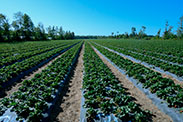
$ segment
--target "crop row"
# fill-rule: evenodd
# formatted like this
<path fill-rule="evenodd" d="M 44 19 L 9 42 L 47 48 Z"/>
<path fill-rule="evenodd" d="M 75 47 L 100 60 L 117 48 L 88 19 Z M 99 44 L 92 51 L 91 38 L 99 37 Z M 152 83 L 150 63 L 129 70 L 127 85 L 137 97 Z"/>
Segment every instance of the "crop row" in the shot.
<path fill-rule="evenodd" d="M 110 70 L 102 61 L 99 57 L 94 51 L 89 44 L 86 44 L 85 48 L 84 59 L 84 68 L 85 73 L 84 74 L 83 85 L 85 102 L 84 107 L 86 108 L 87 112 L 86 116 L 88 121 L 92 121 L 96 119 L 98 119 L 99 115 L 104 117 L 111 114 L 115 115 L 115 116 L 123 121 L 148 121 L 150 118 L 151 114 L 147 111 L 142 110 L 139 106 L 139 105 L 134 102 L 132 97 L 128 95 L 128 94 L 125 89 L 115 77 Z"/>
<path fill-rule="evenodd" d="M 59 91 L 62 92 L 62 90 L 66 81 L 66 77 L 70 74 L 67 73 L 70 72 L 71 67 L 73 67 L 73 62 L 79 52 L 80 46 L 81 48 L 81 43 L 67 51 L 65 54 L 61 55 L 61 57 L 57 59 L 50 65 L 44 70 L 40 73 L 35 75 L 35 77 L 30 80 L 25 80 L 22 85 L 17 92 L 14 92 L 10 98 L 5 98 L 0 101 L 0 114 L 2 115 L 6 110 L 11 109 L 11 112 L 15 112 L 18 116 L 17 120 L 25 120 L 33 122 L 40 121 L 44 118 L 46 114 L 54 103 L 52 102 L 58 97 Z"/>
<path fill-rule="evenodd" d="M 112 49 L 120 53 L 122 53 L 126 55 L 130 56 L 134 58 L 145 62 L 151 65 L 153 65 L 162 69 L 165 71 L 167 71 L 176 75 L 180 77 L 182 77 L 183 75 L 183 66 L 175 65 L 171 64 L 167 62 L 165 62 L 156 58 L 154 58 L 152 57 L 139 54 L 130 52 L 128 51 L 122 50 L 118 48 L 114 47 L 109 48 Z"/>
<path fill-rule="evenodd" d="M 21 55 L 22 53 L 33 52 L 31 51 L 39 50 L 50 47 L 55 47 L 61 44 L 68 43 L 65 41 L 54 41 L 56 42 L 48 41 L 44 41 L 42 42 L 26 42 L 22 44 L 21 42 L 21 44 L 17 43 L 18 44 L 14 43 L 16 44 L 12 43 L 14 44 L 4 44 L 0 45 L 1 51 L 2 49 L 1 53 L 0 54 L 0 58 L 5 58 L 11 56 Z M 2 51 L 4 45 L 6 47 L 5 45 L 6 45 L 11 48 L 13 48 L 13 49 L 11 52 L 9 49 L 9 51 L 5 49 L 3 50 Z"/>
<path fill-rule="evenodd" d="M 30 43 L 11 43 L 13 44 L 7 43 L 3 44 L 3 42 L 0 47 L 1 47 L 0 50 L 0 54 L 5 53 L 19 52 L 20 51 L 28 50 L 30 49 L 26 47 L 31 47 L 30 50 L 33 49 L 39 48 L 40 47 L 48 45 L 45 43 L 32 43 L 28 42 Z"/>
<path fill-rule="evenodd" d="M 68 48 L 74 44 L 72 42 L 70 45 L 64 46 L 54 50 L 50 51 L 46 53 L 40 54 L 41 55 L 34 56 L 25 60 L 21 62 L 17 62 L 12 65 L 6 66 L 7 67 L 2 67 L 0 70 L 0 86 L 6 85 L 4 86 L 6 86 L 8 81 L 11 81 L 17 79 L 14 77 L 18 77 L 18 76 L 23 74 L 24 72 L 29 70 L 33 67 L 37 67 L 36 66 L 44 61 L 48 60 L 50 58 L 54 57 L 54 55 L 58 55 L 58 53 L 62 53 L 63 51 L 64 50 Z"/>
<path fill-rule="evenodd" d="M 166 101 L 167 101 L 169 107 L 172 107 L 179 108 L 180 112 L 182 112 L 183 106 L 183 90 L 181 86 L 180 85 L 176 85 L 172 80 L 167 78 L 163 78 L 161 74 L 150 69 L 142 65 L 137 63 L 133 63 L 131 60 L 125 59 L 121 56 L 106 49 L 100 46 L 92 44 L 97 48 L 97 49 L 114 63 L 119 67 L 124 70 L 129 77 L 134 77 L 132 78 L 136 79 L 143 84 L 143 87 L 148 89 L 152 92 L 150 93 L 156 93 L 157 96 L 162 99 Z"/>
<path fill-rule="evenodd" d="M 10 43 L 12 44 L 8 43 L 2 44 L 0 46 L 0 54 L 5 53 L 9 53 L 20 52 L 25 51 L 23 52 L 34 50 L 40 49 L 48 46 L 48 45 L 52 46 L 57 45 L 61 43 L 65 42 L 67 41 L 54 41 L 54 44 L 53 41 L 40 41 L 38 42 L 32 42 L 16 43 Z"/>
<path fill-rule="evenodd" d="M 48 42 L 40 43 L 42 42 L 24 44 L 20 45 L 18 44 L 14 44 L 10 45 L 9 43 L 9 47 L 13 47 L 14 49 L 14 51 L 5 52 L 7 51 L 6 49 L 2 51 L 5 51 L 0 53 L 0 58 L 3 59 L 10 57 L 14 57 L 15 55 L 15 57 L 19 55 L 21 55 L 25 53 L 28 53 L 33 52 L 37 50 L 42 50 L 46 48 L 53 47 L 58 47 L 58 45 L 60 45 L 68 43 L 69 42 L 63 41 L 61 41 L 56 42 L 52 43 L 54 42 Z M 2 43 L 1 47 L 3 45 Z"/>
<path fill-rule="evenodd" d="M 144 52 L 142 51 L 149 53 L 153 53 L 153 55 L 163 55 L 167 57 L 172 57 L 177 58 L 177 59 L 173 61 L 180 61 L 178 59 L 183 58 L 183 54 L 182 43 L 181 41 L 160 41 L 152 40 L 154 41 L 148 40 L 149 41 L 141 40 L 98 40 L 94 42 L 96 42 L 106 46 L 110 45 L 116 47 L 120 48 L 124 48 L 126 50 L 139 51 Z M 171 60 L 173 59 L 168 58 Z"/>
<path fill-rule="evenodd" d="M 154 57 L 168 61 L 175 63 L 182 64 L 183 64 L 183 58 L 179 57 L 174 57 L 170 56 L 157 53 L 151 52 L 144 50 L 136 49 L 138 50 L 128 50 L 131 51 L 137 52 L 141 54 L 150 56 Z"/>
<path fill-rule="evenodd" d="M 43 47 L 48 45 L 47 44 L 43 44 L 43 45 L 39 43 L 39 44 L 34 43 L 30 44 L 31 43 L 27 44 L 20 44 L 22 45 L 18 44 L 10 44 L 12 45 L 8 44 L 3 44 L 1 45 L 0 54 L 8 53 L 6 54 L 10 53 L 10 54 L 14 53 L 18 53 L 23 51 L 27 52 L 25 51 L 30 51 L 39 49 L 40 48 L 45 48 Z"/>
<path fill-rule="evenodd" d="M 144 55 L 149 57 L 156 58 L 158 61 L 158 59 L 164 61 L 165 62 L 172 63 L 173 65 L 173 63 L 177 65 L 182 65 L 183 63 L 183 58 L 178 57 L 174 57 L 170 56 L 157 53 L 145 50 L 139 49 L 130 49 L 122 48 L 111 46 L 108 45 L 109 48 L 115 47 L 113 48 L 120 48 L 118 49 L 122 50 L 127 53 L 127 52 L 136 53 L 134 54 Z"/>
<path fill-rule="evenodd" d="M 158 55 L 155 56 L 151 53 L 147 54 L 145 50 L 145 53 L 141 52 L 143 53 L 137 52 L 139 51 L 135 52 L 130 50 L 127 51 L 135 54 L 142 55 L 153 58 L 157 60 L 159 60 L 167 63 L 170 64 L 181 66 L 183 66 L 182 64 L 183 64 L 182 62 L 183 60 L 182 58 L 179 58 L 171 57 L 163 55 L 160 55 L 156 56 Z M 164 58 L 165 57 L 167 58 Z"/>
<path fill-rule="evenodd" d="M 14 63 L 18 61 L 19 62 L 25 59 L 39 54 L 44 53 L 48 51 L 51 51 L 52 50 L 63 46 L 67 44 L 59 44 L 61 45 L 51 46 L 45 47 L 44 49 L 36 50 L 29 52 L 23 52 L 20 54 L 13 56 L 9 56 L 5 58 L 4 57 L 1 61 L 0 59 L 0 68 L 3 66 L 12 65 L 10 64 Z"/>

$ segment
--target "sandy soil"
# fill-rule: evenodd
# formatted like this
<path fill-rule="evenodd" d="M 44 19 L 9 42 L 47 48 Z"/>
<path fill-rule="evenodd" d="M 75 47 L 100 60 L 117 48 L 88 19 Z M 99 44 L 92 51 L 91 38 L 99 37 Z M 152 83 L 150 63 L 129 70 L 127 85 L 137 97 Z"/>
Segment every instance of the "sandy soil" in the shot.
<path fill-rule="evenodd" d="M 163 78 L 168 78 L 174 81 L 174 83 L 181 86 L 182 88 L 183 86 L 183 81 L 180 81 L 176 79 L 171 76 L 164 73 L 162 73 L 148 66 L 144 66 L 144 65 L 140 63 L 137 64 L 139 64 L 143 65 L 143 66 L 148 68 L 154 71 L 155 72 L 157 72 L 161 74 Z M 130 60 L 134 63 L 137 63 L 137 62 L 134 61 L 126 57 L 122 56 L 125 60 L 126 59 Z M 109 49 L 109 51 L 110 51 L 110 50 Z M 121 56 L 121 55 L 120 54 L 120 56 Z"/>
<path fill-rule="evenodd" d="M 151 111 L 153 115 L 152 120 L 154 122 L 172 122 L 172 119 L 167 115 L 161 112 L 152 102 L 146 95 L 133 85 L 133 83 L 128 80 L 125 75 L 124 75 L 103 57 L 98 53 L 95 51 L 106 65 L 110 68 L 113 73 L 123 85 L 124 88 L 127 88 L 127 92 L 129 92 L 131 96 L 135 98 L 137 100 L 135 101 L 138 105 L 139 103 L 143 109 L 146 109 Z"/>
<path fill-rule="evenodd" d="M 180 81 L 176 79 L 169 75 L 161 73 L 163 78 L 168 78 L 174 81 L 175 84 L 180 85 L 183 89 L 183 81 Z M 157 72 L 156 69 L 155 71 Z M 159 71 L 159 73 L 160 73 L 160 72 Z"/>
<path fill-rule="evenodd" d="M 20 81 L 16 83 L 17 84 L 5 90 L 7 91 L 4 91 L 4 96 L 3 94 L 2 98 L 0 98 L 0 100 L 4 98 L 3 97 L 6 97 L 7 98 L 11 96 L 11 94 L 17 91 L 18 91 L 18 89 L 22 86 L 22 82 L 25 80 L 29 80 L 33 78 L 37 73 L 41 73 L 42 71 L 43 70 L 48 66 L 52 64 L 52 62 L 56 60 L 58 58 L 62 56 L 60 55 L 62 55 L 66 52 L 63 53 L 52 60 L 46 64 L 35 71 L 34 71 L 20 80 Z"/>
<path fill-rule="evenodd" d="M 83 62 L 84 44 L 82 49 L 76 65 L 76 67 L 74 71 L 74 75 L 73 76 L 69 82 L 70 82 L 68 87 L 69 87 L 66 93 L 67 94 L 62 97 L 64 98 L 60 97 L 60 99 L 56 104 L 56 105 L 53 111 L 52 112 L 50 119 L 50 122 L 79 122 L 80 114 L 81 90 L 82 86 L 83 74 Z"/>

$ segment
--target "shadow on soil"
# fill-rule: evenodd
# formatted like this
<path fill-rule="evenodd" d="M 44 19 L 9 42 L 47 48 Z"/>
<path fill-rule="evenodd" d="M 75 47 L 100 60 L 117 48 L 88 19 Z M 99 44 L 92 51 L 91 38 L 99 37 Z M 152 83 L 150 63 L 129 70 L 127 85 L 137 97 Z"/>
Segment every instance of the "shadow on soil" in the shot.
<path fill-rule="evenodd" d="M 62 98 L 66 97 L 70 97 L 67 95 L 70 91 L 69 88 L 71 87 L 70 82 L 71 84 L 71 80 L 74 76 L 74 72 L 76 68 L 77 62 L 78 64 L 78 58 L 76 62 L 74 65 L 73 69 L 69 75 L 69 77 L 66 83 L 65 84 L 63 91 L 59 94 L 58 98 L 51 112 L 51 114 L 49 118 L 48 117 L 48 122 L 59 122 L 59 119 L 58 121 L 57 117 L 61 111 L 62 113 L 63 111 L 62 107 L 61 109 L 61 104 L 64 103 L 64 99 Z"/>

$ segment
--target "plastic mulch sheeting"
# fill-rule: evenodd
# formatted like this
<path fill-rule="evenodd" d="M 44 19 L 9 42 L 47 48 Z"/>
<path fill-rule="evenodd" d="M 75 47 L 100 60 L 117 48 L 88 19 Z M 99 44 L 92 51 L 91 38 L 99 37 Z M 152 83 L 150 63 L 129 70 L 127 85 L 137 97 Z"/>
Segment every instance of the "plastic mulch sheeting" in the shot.
<path fill-rule="evenodd" d="M 119 55 L 128 59 L 137 63 L 141 63 L 139 64 L 146 66 L 144 67 L 149 67 L 158 71 L 161 73 L 163 73 L 171 76 L 177 80 L 179 81 L 183 81 L 183 77 L 180 77 L 174 74 L 167 71 L 165 71 L 161 69 L 160 68 L 153 65 L 151 65 L 147 63 L 140 60 L 138 60 L 130 56 L 126 55 L 122 53 L 120 53 L 114 50 L 110 49 L 109 48 L 96 43 L 95 44 L 104 48 Z"/>
<path fill-rule="evenodd" d="M 81 50 L 81 48 L 83 44 L 82 44 L 77 53 L 70 67 L 68 72 L 65 76 L 64 81 L 63 79 L 60 83 L 60 86 L 56 93 L 56 94 L 53 95 L 54 100 L 52 102 L 48 103 L 47 102 L 48 106 L 47 112 L 46 110 L 44 114 L 43 112 L 43 119 L 41 121 L 45 122 L 48 121 L 47 116 L 48 118 L 50 114 L 52 109 L 53 109 L 53 107 L 55 104 L 57 99 L 58 99 L 60 91 L 61 93 L 62 91 L 62 87 L 63 89 L 64 85 L 67 81 L 75 63 L 76 63 L 77 59 L 79 56 L 79 54 Z M 20 122 L 16 120 L 17 116 L 16 112 L 11 112 L 11 108 L 9 108 L 9 110 L 8 108 L 2 116 L 0 116 L 0 122 Z M 25 122 L 28 120 L 24 120 L 21 122 Z M 70 48 L 74 46 L 75 45 L 77 44 L 75 44 L 70 47 Z M 67 51 L 69 49 L 68 47 Z"/>
<path fill-rule="evenodd" d="M 164 113 L 171 117 L 174 122 L 183 122 L 183 114 L 178 111 L 178 109 L 174 108 L 169 108 L 166 101 L 163 100 L 157 97 L 156 94 L 152 94 L 149 90 L 150 89 L 146 89 L 142 87 L 144 86 L 136 80 L 131 77 L 126 76 L 127 79 L 134 84 L 135 88 L 136 87 L 144 93 L 148 98 L 152 100 L 152 103 L 158 107 L 158 109 L 159 109 Z M 95 48 L 93 48 L 97 50 L 96 51 L 101 55 L 116 68 L 124 75 L 126 75 L 124 70 L 121 69 L 112 62 L 105 56 L 101 53 Z"/>

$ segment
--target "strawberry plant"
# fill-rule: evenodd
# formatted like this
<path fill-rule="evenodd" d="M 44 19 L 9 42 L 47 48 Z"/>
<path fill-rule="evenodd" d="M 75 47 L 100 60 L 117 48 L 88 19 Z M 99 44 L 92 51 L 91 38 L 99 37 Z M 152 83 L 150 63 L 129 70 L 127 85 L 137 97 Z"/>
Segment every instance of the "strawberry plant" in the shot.
<path fill-rule="evenodd" d="M 89 45 L 90 44 L 86 44 L 85 47 L 84 59 L 85 73 L 83 81 L 83 85 L 85 101 L 84 107 L 85 107 L 87 111 L 86 115 L 88 121 L 92 121 L 99 118 L 98 117 L 98 116 L 102 116 L 104 117 L 111 114 L 115 115 L 115 116 L 123 121 L 149 121 L 149 118 L 151 118 L 151 114 L 147 111 L 142 110 L 133 100 L 133 98 L 127 94 L 125 90 L 118 80 L 115 77 L 110 70 L 102 61 L 97 55 L 94 51 Z"/>
<path fill-rule="evenodd" d="M 21 62 L 18 62 L 12 65 L 4 67 L 0 69 L 0 86 L 3 85 L 7 86 L 6 85 L 6 82 L 14 80 L 15 77 L 17 77 L 29 69 L 38 65 L 42 62 L 50 58 L 56 54 L 59 53 L 65 49 L 68 48 L 73 45 L 72 43 L 66 46 L 60 47 L 57 49 L 50 51 L 46 53 L 41 54 L 37 56 L 34 56 L 25 60 Z"/>
<path fill-rule="evenodd" d="M 114 63 L 119 67 L 124 70 L 127 76 L 132 77 L 141 83 L 142 83 L 144 88 L 149 88 L 151 93 L 155 93 L 158 97 L 164 100 L 168 103 L 169 107 L 173 107 L 176 106 L 176 108 L 180 108 L 179 109 L 183 107 L 182 100 L 183 102 L 183 96 L 179 95 L 183 93 L 183 90 L 181 86 L 180 85 L 176 85 L 172 80 L 167 78 L 163 78 L 160 73 L 155 72 L 152 70 L 148 68 L 143 65 L 136 63 L 132 62 L 131 60 L 125 59 L 119 55 L 108 50 L 102 47 L 95 44 L 93 44 L 97 49 Z"/>
<path fill-rule="evenodd" d="M 59 93 L 58 94 L 58 89 L 64 87 L 64 82 L 63 81 L 67 74 L 68 76 L 69 69 L 73 66 L 73 62 L 76 56 L 79 52 L 80 46 L 81 48 L 81 43 L 80 43 L 69 50 L 59 58 L 55 60 L 55 61 L 39 74 L 36 74 L 35 77 L 30 80 L 26 80 L 24 81 L 22 86 L 20 87 L 18 91 L 13 93 L 10 98 L 5 98 L 0 101 L 0 105 L 5 108 L 10 108 L 11 106 L 11 111 L 16 113 L 18 116 L 17 120 L 21 121 L 23 119 L 25 120 L 34 122 L 35 121 L 41 121 L 42 118 L 43 120 L 43 114 L 47 112 L 50 108 L 49 104 L 51 104 Z M 1 115 L 6 109 L 2 109 L 0 111 Z M 60 72 L 64 72 L 64 74 L 59 74 Z M 55 69 L 57 70 L 52 70 Z"/>

